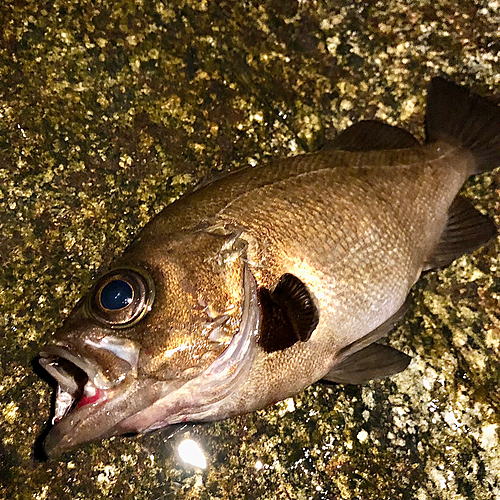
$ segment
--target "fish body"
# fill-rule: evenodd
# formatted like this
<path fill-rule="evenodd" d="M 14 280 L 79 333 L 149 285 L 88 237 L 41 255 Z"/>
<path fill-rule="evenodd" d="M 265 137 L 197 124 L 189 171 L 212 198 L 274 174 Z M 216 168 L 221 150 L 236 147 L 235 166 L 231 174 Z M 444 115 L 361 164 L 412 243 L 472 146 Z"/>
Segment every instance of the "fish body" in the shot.
<path fill-rule="evenodd" d="M 297 393 L 320 378 L 352 384 L 398 372 L 407 366 L 409 357 L 377 342 L 404 312 L 407 294 L 424 270 L 444 264 L 486 242 L 495 232 L 494 225 L 456 194 L 469 176 L 500 165 L 500 114 L 498 108 L 452 84 L 435 79 L 428 100 L 428 144 L 420 145 L 408 132 L 375 122 L 361 122 L 342 133 L 333 144 L 321 151 L 243 169 L 207 185 L 173 203 L 149 223 L 108 273 L 98 280 L 86 298 L 81 301 L 41 355 L 41 364 L 59 381 L 54 425 L 45 442 L 47 454 L 55 455 L 89 440 L 130 432 L 145 432 L 179 422 L 216 420 L 258 409 Z"/>
<path fill-rule="evenodd" d="M 369 333 L 395 313 L 404 303 L 409 290 L 424 268 L 426 258 L 436 245 L 446 223 L 448 208 L 468 175 L 468 153 L 439 143 L 426 148 L 363 153 L 359 152 L 325 151 L 238 172 L 169 207 L 144 229 L 138 241 L 124 257 L 126 264 L 132 264 L 147 255 L 150 267 L 165 267 L 164 241 L 172 241 L 176 234 L 188 235 L 188 241 L 197 240 L 199 233 L 192 228 L 207 224 L 204 231 L 234 231 L 246 248 L 241 258 L 246 260 L 257 287 L 272 289 L 283 274 L 290 273 L 307 285 L 321 312 L 318 326 L 309 340 L 271 353 L 259 352 L 246 382 L 240 386 L 236 412 L 251 410 L 257 399 L 259 408 L 295 394 L 328 373 L 338 352 Z"/>

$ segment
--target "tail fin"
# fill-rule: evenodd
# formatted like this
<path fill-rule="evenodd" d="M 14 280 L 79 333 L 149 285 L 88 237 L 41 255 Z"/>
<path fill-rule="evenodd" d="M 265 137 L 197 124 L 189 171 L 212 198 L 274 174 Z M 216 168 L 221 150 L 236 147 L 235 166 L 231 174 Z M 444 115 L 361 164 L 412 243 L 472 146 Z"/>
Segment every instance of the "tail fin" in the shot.
<path fill-rule="evenodd" d="M 485 99 L 471 93 L 465 88 L 449 82 L 441 78 L 433 78 L 428 92 L 427 101 L 426 128 L 428 144 L 440 140 L 455 142 L 468 149 L 472 152 L 476 160 L 475 173 L 485 172 L 500 166 L 500 107 Z"/>

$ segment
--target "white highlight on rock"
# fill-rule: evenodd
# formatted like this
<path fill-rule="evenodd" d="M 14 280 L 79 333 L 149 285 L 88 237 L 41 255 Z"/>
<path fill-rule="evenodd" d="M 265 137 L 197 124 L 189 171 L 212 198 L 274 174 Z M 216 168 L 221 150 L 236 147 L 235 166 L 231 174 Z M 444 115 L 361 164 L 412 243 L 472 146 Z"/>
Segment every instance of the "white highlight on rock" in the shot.
<path fill-rule="evenodd" d="M 363 430 L 362 430 L 357 434 L 357 438 L 360 443 L 362 443 L 366 442 L 369 436 L 368 435 L 367 431 Z"/>
<path fill-rule="evenodd" d="M 496 424 L 488 424 L 482 427 L 482 431 L 480 439 L 480 444 L 482 448 L 486 450 L 493 449 L 498 445 L 498 437 L 497 433 L 498 425 Z"/>
<path fill-rule="evenodd" d="M 443 417 L 445 421 L 451 428 L 451 429 L 455 430 L 459 429 L 462 425 L 457 418 L 454 413 L 454 412 L 450 411 L 446 411 L 443 413 Z"/>
<path fill-rule="evenodd" d="M 282 416 L 286 414 L 287 413 L 296 411 L 295 410 L 295 406 L 293 398 L 288 398 L 278 403 L 279 407 L 279 415 Z"/>
<path fill-rule="evenodd" d="M 186 463 L 202 469 L 206 468 L 206 459 L 204 454 L 198 443 L 191 439 L 185 439 L 179 444 L 178 449 L 178 453 L 181 459 Z"/>

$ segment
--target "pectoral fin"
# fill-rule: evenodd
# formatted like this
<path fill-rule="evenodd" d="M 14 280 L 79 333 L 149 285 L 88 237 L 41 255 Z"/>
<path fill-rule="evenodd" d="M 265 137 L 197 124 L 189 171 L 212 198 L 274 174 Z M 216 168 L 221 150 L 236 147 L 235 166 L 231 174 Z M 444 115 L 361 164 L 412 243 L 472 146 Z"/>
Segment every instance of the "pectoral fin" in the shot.
<path fill-rule="evenodd" d="M 391 347 L 374 343 L 355 353 L 345 358 L 330 371 L 323 379 L 327 381 L 345 384 L 361 384 L 369 380 L 383 378 L 397 373 L 405 369 L 411 360 L 409 356 Z"/>
<path fill-rule="evenodd" d="M 270 291 L 265 288 L 259 289 L 259 300 L 261 308 L 261 320 L 259 344 L 266 352 L 271 352 L 285 349 L 300 341 L 304 342 L 308 340 L 319 322 L 319 312 L 312 295 L 305 284 L 294 275 L 286 273 L 280 279 L 274 290 Z"/>

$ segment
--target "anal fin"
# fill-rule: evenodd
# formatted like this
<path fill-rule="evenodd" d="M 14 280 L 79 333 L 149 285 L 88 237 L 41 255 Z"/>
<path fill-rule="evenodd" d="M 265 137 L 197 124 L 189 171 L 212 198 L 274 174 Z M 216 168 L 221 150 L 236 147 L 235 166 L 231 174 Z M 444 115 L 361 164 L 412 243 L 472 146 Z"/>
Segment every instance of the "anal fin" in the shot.
<path fill-rule="evenodd" d="M 461 196 L 456 196 L 448 212 L 448 222 L 441 236 L 441 238 L 433 253 L 427 260 L 424 266 L 424 270 L 440 267 L 448 265 L 457 258 L 465 254 L 470 253 L 487 242 L 498 233 L 497 229 L 492 219 L 482 214 L 472 206 L 469 200 Z"/>
<path fill-rule="evenodd" d="M 383 378 L 398 373 L 406 368 L 412 359 L 405 354 L 391 347 L 374 343 L 364 348 L 347 357 L 333 368 L 328 374 L 323 377 L 325 381 L 347 384 L 361 384 L 369 380 Z"/>

